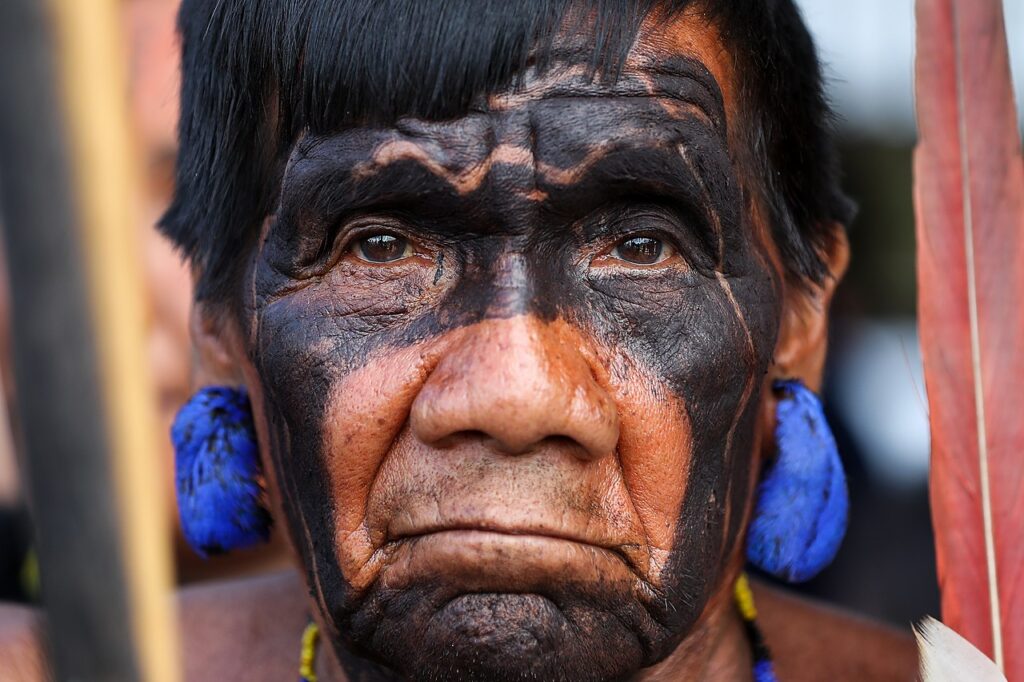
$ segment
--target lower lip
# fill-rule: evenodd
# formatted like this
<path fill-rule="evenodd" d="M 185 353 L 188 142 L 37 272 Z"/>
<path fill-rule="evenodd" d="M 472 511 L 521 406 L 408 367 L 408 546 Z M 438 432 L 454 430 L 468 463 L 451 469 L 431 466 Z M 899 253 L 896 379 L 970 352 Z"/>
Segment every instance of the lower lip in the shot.
<path fill-rule="evenodd" d="M 540 535 L 521 535 L 479 530 L 447 530 L 399 539 L 380 577 L 388 588 L 400 589 L 422 581 L 440 582 L 460 592 L 543 592 L 600 583 L 603 592 L 618 582 L 623 588 L 632 589 L 637 580 L 621 556 L 608 549 L 570 540 Z"/>

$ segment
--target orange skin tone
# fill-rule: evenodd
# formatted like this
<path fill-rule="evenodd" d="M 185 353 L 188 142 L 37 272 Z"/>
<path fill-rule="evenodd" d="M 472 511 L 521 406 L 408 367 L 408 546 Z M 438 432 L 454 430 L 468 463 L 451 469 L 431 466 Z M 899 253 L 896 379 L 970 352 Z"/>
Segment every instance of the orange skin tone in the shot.
<path fill-rule="evenodd" d="M 321 679 L 390 679 L 389 671 L 350 654 L 348 645 L 374 646 L 348 629 L 351 604 L 358 625 L 364 599 L 430 587 L 413 608 L 436 608 L 422 632 L 442 643 L 454 627 L 481 647 L 502 646 L 519 669 L 536 670 L 535 648 L 520 644 L 523 624 L 572 622 L 611 654 L 607 665 L 586 675 L 625 675 L 638 680 L 751 680 L 749 645 L 732 604 L 731 587 L 743 563 L 742 537 L 762 463 L 771 455 L 775 405 L 771 381 L 795 377 L 816 388 L 825 351 L 828 303 L 849 257 L 839 225 L 834 250 L 824 256 L 832 275 L 820 286 L 790 288 L 756 206 L 743 220 L 759 266 L 773 275 L 776 306 L 760 325 L 739 280 L 713 279 L 704 285 L 740 320 L 737 353 L 748 353 L 738 412 L 707 423 L 721 425 L 722 440 L 747 448 L 732 461 L 742 480 L 733 481 L 705 549 L 719 554 L 697 557 L 715 576 L 701 591 L 697 611 L 662 629 L 637 617 L 652 643 L 648 653 L 618 645 L 621 632 L 598 621 L 602 610 L 587 611 L 588 600 L 641 605 L 650 612 L 677 572 L 680 515 L 694 472 L 694 443 L 702 436 L 689 420 L 686 400 L 630 353 L 614 351 L 572 316 L 515 308 L 429 334 L 413 342 L 337 359 L 339 379 L 330 382 L 320 423 L 321 486 L 328 496 L 329 526 L 307 507 L 312 488 L 297 487 L 294 469 L 310 462 L 288 449 L 281 424 L 294 422 L 280 396 L 295 388 L 281 383 L 272 353 L 277 343 L 300 385 L 328 338 L 293 350 L 286 332 L 293 300 L 312 317 L 321 310 L 316 287 L 337 295 L 332 313 L 342 319 L 390 294 L 394 281 L 433 282 L 440 292 L 423 285 L 412 305 L 436 308 L 460 272 L 421 244 L 393 264 L 372 263 L 361 257 L 357 240 L 309 284 L 264 291 L 256 253 L 245 314 L 240 318 L 204 304 L 193 309 L 193 335 L 205 382 L 249 387 L 275 518 L 286 519 L 293 553 L 301 559 L 311 600 L 303 605 L 301 584 L 287 577 L 192 592 L 183 601 L 189 679 L 279 679 L 295 670 L 285 651 L 296 651 L 305 609 L 315 614 L 332 644 L 320 659 Z M 758 589 L 763 624 L 784 680 L 912 679 L 914 658 L 906 640 Z M 727 119 L 739 118 L 728 56 L 700 16 L 686 15 L 656 37 L 644 32 L 630 59 L 665 51 L 701 61 L 719 85 Z M 461 193 L 472 193 L 483 179 L 423 158 L 423 147 L 380 146 L 362 173 L 414 158 Z M 612 278 L 641 269 L 686 267 L 681 252 L 642 266 L 624 257 L 620 240 L 587 255 L 590 268 Z M 496 271 L 506 294 L 487 305 L 505 306 L 524 285 L 514 252 Z M 555 187 L 578 176 L 541 159 L 529 161 Z M 421 641 L 403 640 L 414 661 L 434 666 Z M 521 194 L 526 201 L 546 201 L 550 193 L 543 184 Z M 274 228 L 268 221 L 260 249 L 272 249 Z M 514 146 L 490 154 L 519 163 Z M 565 638 L 565 656 L 575 659 L 572 635 Z M 758 348 L 767 348 L 770 361 L 759 367 Z M 730 132 L 729 149 L 742 143 Z M 387 600 L 378 615 L 387 622 Z M 405 634 L 401 621 L 390 632 Z"/>

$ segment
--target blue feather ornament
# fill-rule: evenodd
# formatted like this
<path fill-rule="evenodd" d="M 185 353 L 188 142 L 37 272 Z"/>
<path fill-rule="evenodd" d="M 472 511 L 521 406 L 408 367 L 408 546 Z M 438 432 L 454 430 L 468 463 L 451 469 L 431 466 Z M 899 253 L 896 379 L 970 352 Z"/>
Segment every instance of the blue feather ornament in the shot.
<path fill-rule="evenodd" d="M 784 395 L 777 406 L 776 438 L 778 455 L 759 485 L 757 505 L 748 536 L 747 555 L 750 562 L 766 572 L 791 582 L 802 582 L 814 577 L 831 562 L 838 550 L 846 530 L 849 504 L 845 476 L 834 439 L 817 396 L 798 380 L 777 381 L 773 388 Z"/>
<path fill-rule="evenodd" d="M 183 534 L 190 546 L 203 557 L 265 542 L 269 538 L 270 516 L 262 502 L 263 490 L 255 431 L 247 391 L 225 387 L 207 387 L 198 391 L 178 412 L 170 432 L 175 452 L 176 493 Z"/>

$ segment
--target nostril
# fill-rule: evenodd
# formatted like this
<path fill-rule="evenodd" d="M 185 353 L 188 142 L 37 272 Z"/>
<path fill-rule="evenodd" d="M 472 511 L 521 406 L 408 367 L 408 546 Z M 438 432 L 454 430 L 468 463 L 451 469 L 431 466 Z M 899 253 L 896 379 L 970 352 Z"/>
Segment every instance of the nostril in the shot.
<path fill-rule="evenodd" d="M 560 447 L 583 447 L 573 438 L 566 435 L 555 435 L 546 438 L 543 442 Z"/>
<path fill-rule="evenodd" d="M 582 460 L 591 459 L 588 455 L 587 448 L 576 439 L 570 436 L 564 435 L 553 435 L 545 438 L 535 445 L 548 447 L 563 452 L 570 453 L 575 457 Z"/>
<path fill-rule="evenodd" d="M 439 449 L 451 449 L 463 443 L 477 441 L 477 442 L 491 440 L 491 436 L 483 431 L 477 430 L 462 430 L 440 437 L 430 444 Z"/>
<path fill-rule="evenodd" d="M 586 458 L 585 447 L 572 437 L 559 435 L 536 438 L 527 436 L 517 439 L 506 437 L 498 437 L 483 431 L 473 430 L 467 430 L 439 440 L 434 446 L 443 449 L 448 449 L 464 443 L 471 442 L 483 443 L 497 452 L 505 455 L 514 456 L 528 455 L 543 450 L 565 452 L 582 459 Z"/>

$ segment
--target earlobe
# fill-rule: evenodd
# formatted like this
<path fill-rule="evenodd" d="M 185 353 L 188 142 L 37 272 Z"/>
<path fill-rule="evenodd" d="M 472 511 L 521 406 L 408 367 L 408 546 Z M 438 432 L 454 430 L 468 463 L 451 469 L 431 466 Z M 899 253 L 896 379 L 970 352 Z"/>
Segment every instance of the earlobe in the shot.
<path fill-rule="evenodd" d="M 194 393 L 177 414 L 171 429 L 171 437 L 175 453 L 175 486 L 182 532 L 191 547 L 202 557 L 267 542 L 271 520 L 268 512 L 254 419 L 239 360 L 242 349 L 237 325 L 223 308 L 203 302 L 194 302 L 190 314 L 190 331 L 193 349 L 192 381 Z"/>
<path fill-rule="evenodd" d="M 843 228 L 836 224 L 832 249 L 823 257 L 829 273 L 821 284 L 806 288 L 787 286 L 783 295 L 782 316 L 773 364 L 765 380 L 766 399 L 762 402 L 761 433 L 773 435 L 762 439 L 761 455 L 768 468 L 758 472 L 758 487 L 747 547 L 748 559 L 760 568 L 788 580 L 802 581 L 816 574 L 833 559 L 845 532 L 848 502 L 844 474 L 835 443 L 816 394 L 820 392 L 827 342 L 829 308 L 836 288 L 846 270 L 849 258 L 849 245 Z"/>
<path fill-rule="evenodd" d="M 808 288 L 786 287 L 783 298 L 782 317 L 770 380 L 800 379 L 811 390 L 818 392 L 820 388 L 827 344 L 829 309 L 835 290 L 846 270 L 849 259 L 849 245 L 844 229 L 837 223 L 832 248 L 823 256 L 829 273 L 821 284 L 813 284 Z"/>
<path fill-rule="evenodd" d="M 229 313 L 220 306 L 201 301 L 194 301 L 190 314 L 190 333 L 193 351 L 192 374 L 192 385 L 194 389 L 206 386 L 239 386 L 244 384 L 243 375 L 238 357 L 241 347 L 238 330 Z"/>

